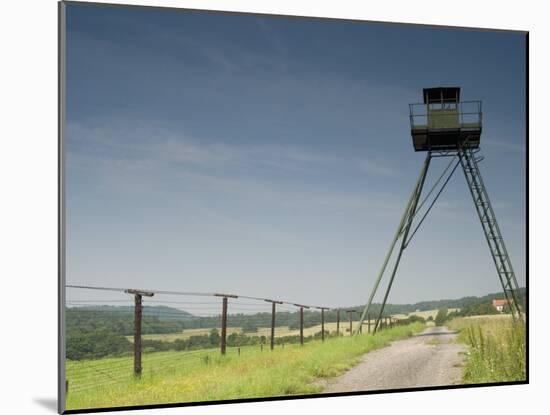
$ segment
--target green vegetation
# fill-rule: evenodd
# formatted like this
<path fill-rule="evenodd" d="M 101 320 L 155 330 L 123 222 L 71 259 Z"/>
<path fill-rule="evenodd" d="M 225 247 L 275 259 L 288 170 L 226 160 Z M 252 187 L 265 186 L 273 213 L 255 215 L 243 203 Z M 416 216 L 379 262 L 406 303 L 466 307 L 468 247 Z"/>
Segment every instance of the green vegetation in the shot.
<path fill-rule="evenodd" d="M 480 304 L 490 304 L 493 299 L 502 299 L 503 295 L 502 292 L 498 292 L 479 297 L 473 296 L 464 297 L 457 299 L 448 299 L 418 302 L 413 304 L 386 304 L 385 311 L 388 315 L 405 314 L 420 311 L 432 310 L 437 309 L 446 308 L 450 311 L 452 309 L 461 309 L 461 310 L 476 306 Z M 518 301 L 524 305 L 526 297 L 526 292 L 525 288 L 520 288 L 517 292 Z M 379 309 L 380 304 L 373 304 L 373 313 L 376 313 Z M 356 306 L 356 308 L 363 308 L 360 306 Z M 422 316 L 426 318 L 428 316 Z"/>
<path fill-rule="evenodd" d="M 97 329 L 99 330 L 88 332 L 81 332 L 71 331 L 67 333 L 66 352 L 67 358 L 72 360 L 91 359 L 95 359 L 108 356 L 120 356 L 129 354 L 132 349 L 132 345 L 125 337 L 106 330 Z"/>
<path fill-rule="evenodd" d="M 67 409 L 99 408 L 113 406 L 143 405 L 157 403 L 184 402 L 261 397 L 316 393 L 322 388 L 314 383 L 315 379 L 339 375 L 357 363 L 361 355 L 369 351 L 389 345 L 391 341 L 408 336 L 423 329 L 421 322 L 406 326 L 398 326 L 383 330 L 374 335 L 362 335 L 354 338 L 344 337 L 331 337 L 324 342 L 311 341 L 302 346 L 295 344 L 276 347 L 273 352 L 264 347 L 262 352 L 258 346 L 241 347 L 239 354 L 236 348 L 229 348 L 226 356 L 221 356 L 217 350 L 175 351 L 144 354 L 141 380 L 135 380 L 132 375 L 132 356 L 92 360 L 68 361 L 66 374 L 69 381 L 69 392 L 67 398 Z"/>
<path fill-rule="evenodd" d="M 441 326 L 454 319 L 458 317 L 477 316 L 494 315 L 501 314 L 493 307 L 492 303 L 487 301 L 474 304 L 467 306 L 461 309 L 456 309 L 448 310 L 447 308 L 443 308 L 439 309 L 435 317 L 434 321 L 437 326 Z"/>
<path fill-rule="evenodd" d="M 133 334 L 133 306 L 103 306 L 71 307 L 66 308 L 66 322 L 68 330 L 73 329 L 89 332 L 99 328 L 108 330 L 115 333 L 128 336 Z M 199 317 L 179 309 L 163 306 L 143 306 L 143 334 L 179 333 L 183 330 L 220 328 L 220 316 Z M 489 307 L 492 300 L 502 298 L 502 293 L 495 293 L 480 297 L 464 297 L 459 299 L 449 300 L 425 301 L 412 304 L 386 304 L 384 316 L 405 317 L 413 313 L 427 319 L 430 313 L 425 312 L 446 308 L 452 313 L 454 308 L 466 313 L 460 315 L 479 315 L 493 312 Z M 271 323 L 271 312 L 264 312 L 249 314 L 232 314 L 230 303 L 229 310 L 228 328 L 234 328 L 238 327 L 250 332 L 254 332 L 254 328 L 269 327 Z M 293 328 L 298 328 L 299 320 L 299 312 L 277 311 L 277 325 Z M 304 327 L 309 328 L 321 324 L 321 316 L 318 311 L 304 310 Z M 336 310 L 326 310 L 325 315 L 325 323 L 336 323 Z M 525 303 L 525 288 L 521 288 L 517 294 L 521 304 Z M 380 309 L 380 304 L 372 303 L 371 316 L 377 315 Z M 356 305 L 348 308 L 362 310 L 365 305 Z M 340 316 L 345 316 L 346 308 L 342 308 Z M 486 310 L 476 309 L 480 305 Z"/>
<path fill-rule="evenodd" d="M 463 373 L 463 383 L 482 383 L 520 381 L 526 379 L 526 337 L 525 324 L 521 321 L 515 321 L 508 315 L 498 315 L 500 316 L 456 318 L 449 323 L 449 328 L 460 331 L 459 340 L 469 345 L 470 347 Z"/>
<path fill-rule="evenodd" d="M 129 355 L 133 352 L 133 338 L 121 336 L 103 329 L 91 332 L 71 332 L 67 339 L 67 346 L 66 355 L 69 360 L 77 360 L 94 359 L 111 356 L 115 357 Z M 175 334 L 161 335 L 170 337 L 157 337 L 153 339 L 145 337 L 141 340 L 144 353 L 171 351 L 187 351 L 219 348 L 221 338 L 218 329 L 209 329 L 208 334 L 194 335 L 178 339 Z M 234 347 L 267 344 L 269 340 L 267 336 L 250 335 L 240 332 L 234 331 L 227 336 L 227 346 Z M 275 337 L 275 344 L 279 345 L 286 344 L 295 344 L 300 342 L 300 335 L 288 335 Z M 312 334 L 304 333 L 304 343 L 321 338 L 321 331 L 316 332 L 308 331 Z M 336 336 L 336 332 L 330 333 L 325 329 L 325 336 Z"/>
<path fill-rule="evenodd" d="M 68 332 L 73 331 L 92 332 L 98 330 L 106 330 L 110 332 L 122 335 L 129 335 L 133 334 L 134 328 L 134 306 L 104 306 L 72 307 L 66 308 L 66 323 Z M 189 325 L 188 319 L 194 318 L 190 313 L 172 308 L 163 306 L 146 307 L 143 308 L 142 331 L 144 334 L 153 333 L 169 333 L 181 331 Z"/>
<path fill-rule="evenodd" d="M 67 345 L 67 357 L 72 360 L 89 359 L 111 356 L 121 356 L 130 354 L 132 349 L 131 345 L 134 326 L 133 306 L 102 306 L 70 307 L 66 309 Z M 142 329 L 145 351 L 194 350 L 219 346 L 210 337 L 212 329 L 220 327 L 220 316 L 199 317 L 175 308 L 163 306 L 144 306 L 143 311 Z M 496 313 L 490 302 L 493 298 L 501 298 L 502 294 L 490 294 L 483 297 L 466 297 L 456 300 L 429 301 L 403 305 L 387 304 L 384 316 L 390 315 L 403 320 L 405 324 L 415 322 L 416 316 L 426 319 L 430 317 L 435 318 L 435 309 L 448 308 L 448 318 L 435 323 L 442 324 L 452 318 L 460 316 L 492 314 Z M 228 320 L 228 341 L 230 346 L 241 346 L 265 343 L 270 334 L 271 312 L 262 312 L 253 314 L 230 314 Z M 278 311 L 277 316 L 277 324 L 276 335 L 279 342 L 292 343 L 298 340 L 299 312 Z M 305 309 L 304 316 L 305 337 L 315 338 L 320 332 L 321 317 L 319 312 Z M 331 332 L 336 330 L 336 310 L 327 310 L 325 314 L 325 329 Z M 347 322 L 341 321 L 341 333 L 348 334 Z M 520 301 L 524 301 L 525 289 L 520 289 L 518 294 Z M 373 303 L 372 316 L 376 315 L 380 305 Z M 242 336 L 243 331 L 250 336 Z"/>
<path fill-rule="evenodd" d="M 446 308 L 439 309 L 434 321 L 437 327 L 438 326 L 443 326 L 447 320 L 448 315 L 448 311 L 447 308 Z"/>
<path fill-rule="evenodd" d="M 500 314 L 493 306 L 491 302 L 484 302 L 478 304 L 472 305 L 456 311 L 449 313 L 449 318 L 459 317 L 472 316 L 491 315 Z"/>

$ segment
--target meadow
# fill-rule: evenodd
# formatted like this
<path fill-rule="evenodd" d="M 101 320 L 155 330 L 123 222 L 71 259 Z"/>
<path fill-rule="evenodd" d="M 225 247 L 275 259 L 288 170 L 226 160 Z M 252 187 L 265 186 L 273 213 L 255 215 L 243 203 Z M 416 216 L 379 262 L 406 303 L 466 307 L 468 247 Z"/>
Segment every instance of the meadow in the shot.
<path fill-rule="evenodd" d="M 520 381 L 526 380 L 526 331 L 524 321 L 514 321 L 510 315 L 494 315 L 496 316 L 470 317 L 452 319 L 448 324 L 449 328 L 460 331 L 458 340 L 467 344 L 470 348 L 468 353 L 463 372 L 463 383 L 486 383 Z"/>
<path fill-rule="evenodd" d="M 353 338 L 341 336 L 328 338 L 325 342 L 311 341 L 303 345 L 293 344 L 278 346 L 272 351 L 267 347 L 250 346 L 238 348 L 229 348 L 225 356 L 221 356 L 219 350 L 175 351 L 143 354 L 143 372 L 140 380 L 132 376 L 133 356 L 75 361 L 67 361 L 66 374 L 69 384 L 67 399 L 67 409 L 78 409 L 171 403 L 177 403 L 308 394 L 321 392 L 321 386 L 314 384 L 315 379 L 337 376 L 354 366 L 364 353 L 389 345 L 391 341 L 407 337 L 423 329 L 424 325 L 419 322 L 405 326 L 397 326 L 379 331 L 374 335 L 364 334 Z"/>

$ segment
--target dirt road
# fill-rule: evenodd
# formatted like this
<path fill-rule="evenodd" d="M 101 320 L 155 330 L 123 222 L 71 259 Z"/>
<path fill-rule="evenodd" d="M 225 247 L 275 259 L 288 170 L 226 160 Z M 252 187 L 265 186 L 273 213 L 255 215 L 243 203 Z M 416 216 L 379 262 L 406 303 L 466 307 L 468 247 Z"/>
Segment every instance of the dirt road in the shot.
<path fill-rule="evenodd" d="M 456 334 L 443 327 L 431 327 L 411 338 L 394 342 L 388 347 L 365 354 L 359 364 L 341 376 L 324 382 L 325 392 L 339 392 L 360 391 L 448 385 L 457 384 L 461 381 L 461 364 L 463 360 L 463 355 L 458 353 L 467 351 L 465 346 L 455 342 Z"/>

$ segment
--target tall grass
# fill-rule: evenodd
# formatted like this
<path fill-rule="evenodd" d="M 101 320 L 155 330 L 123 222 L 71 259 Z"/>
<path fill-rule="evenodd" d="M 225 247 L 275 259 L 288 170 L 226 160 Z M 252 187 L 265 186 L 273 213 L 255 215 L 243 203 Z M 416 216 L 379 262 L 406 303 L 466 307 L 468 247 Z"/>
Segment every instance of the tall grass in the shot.
<path fill-rule="evenodd" d="M 67 362 L 67 377 L 70 383 L 66 409 L 79 409 L 153 404 L 158 403 L 175 403 L 318 393 L 323 388 L 313 383 L 315 379 L 336 376 L 346 371 L 358 362 L 362 354 L 388 345 L 391 341 L 409 336 L 423 328 L 422 324 L 416 323 L 406 326 L 399 326 L 381 331 L 374 335 L 364 334 L 355 338 L 346 337 L 330 338 L 323 342 L 314 340 L 303 345 L 288 345 L 271 351 L 265 347 L 262 352 L 258 346 L 242 347 L 239 355 L 236 349 L 230 349 L 225 357 L 220 356 L 218 351 L 176 352 L 153 353 L 144 356 L 142 376 L 140 380 L 133 380 L 131 357 L 110 358 L 87 361 Z"/>
<path fill-rule="evenodd" d="M 526 380 L 526 335 L 525 324 L 521 321 L 514 321 L 510 318 L 478 318 L 459 318 L 452 320 L 449 327 L 460 331 L 459 340 L 470 346 L 463 373 L 463 383 L 484 383 L 518 381 Z"/>

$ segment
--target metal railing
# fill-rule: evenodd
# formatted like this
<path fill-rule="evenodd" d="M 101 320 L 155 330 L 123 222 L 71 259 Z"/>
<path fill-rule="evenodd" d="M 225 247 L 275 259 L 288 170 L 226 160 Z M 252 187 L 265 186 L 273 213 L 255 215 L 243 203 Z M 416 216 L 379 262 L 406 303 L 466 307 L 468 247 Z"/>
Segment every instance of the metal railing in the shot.
<path fill-rule="evenodd" d="M 425 104 L 423 103 L 409 104 L 411 129 L 448 128 L 481 128 L 482 120 L 482 108 L 481 101 L 464 101 L 456 103 L 435 103 Z"/>

